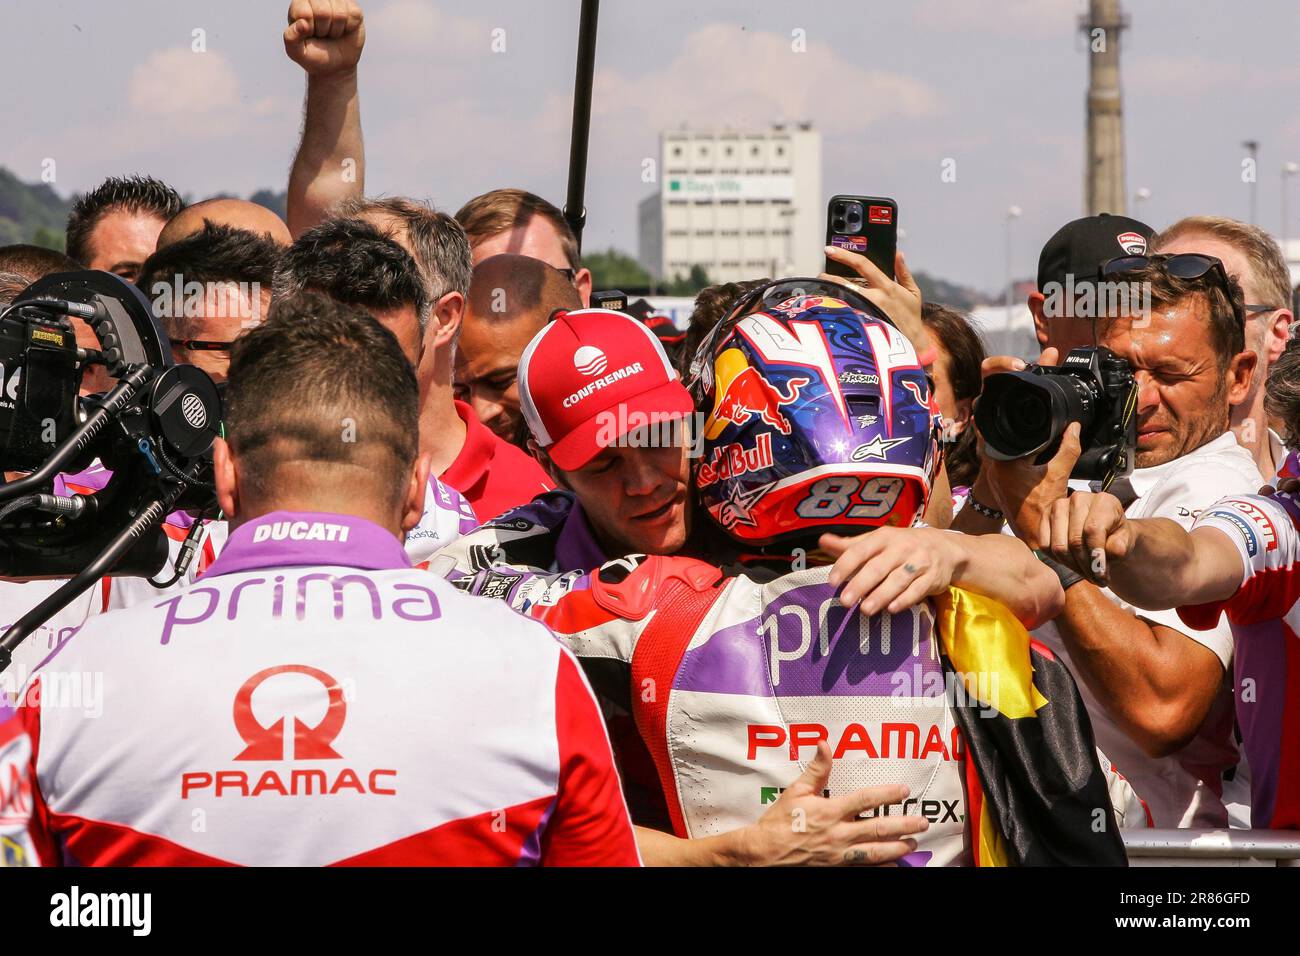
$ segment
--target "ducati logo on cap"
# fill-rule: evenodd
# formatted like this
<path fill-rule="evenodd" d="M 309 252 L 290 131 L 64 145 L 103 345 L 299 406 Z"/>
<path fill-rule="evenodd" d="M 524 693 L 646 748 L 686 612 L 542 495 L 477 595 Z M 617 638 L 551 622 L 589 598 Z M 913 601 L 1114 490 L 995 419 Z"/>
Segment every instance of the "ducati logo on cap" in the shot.
<path fill-rule="evenodd" d="M 607 367 L 607 359 L 602 350 L 593 346 L 582 346 L 574 352 L 573 363 L 576 369 L 581 373 L 588 376 L 594 376 L 602 374 Z"/>
<path fill-rule="evenodd" d="M 1116 238 L 1118 243 L 1126 254 L 1133 255 L 1144 255 L 1147 250 L 1147 240 L 1140 233 L 1129 231 L 1119 234 Z"/>

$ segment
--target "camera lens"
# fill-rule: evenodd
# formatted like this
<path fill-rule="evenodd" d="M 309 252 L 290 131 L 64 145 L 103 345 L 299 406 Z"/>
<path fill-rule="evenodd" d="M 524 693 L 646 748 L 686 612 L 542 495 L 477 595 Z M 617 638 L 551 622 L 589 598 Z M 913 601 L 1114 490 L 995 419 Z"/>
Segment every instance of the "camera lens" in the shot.
<path fill-rule="evenodd" d="M 1012 395 L 999 410 L 1000 420 L 1006 430 L 1013 434 L 1036 435 L 1042 434 L 1050 429 L 1051 415 L 1050 399 L 1043 392 L 1026 390 Z"/>
<path fill-rule="evenodd" d="M 987 379 L 975 412 L 976 423 L 992 456 L 1006 460 L 1024 457 L 1055 449 L 1067 425 L 1073 421 L 1079 421 L 1086 433 L 1092 422 L 1089 386 L 1072 376 L 1054 374 L 1042 375 L 1024 372 L 994 374 Z"/>

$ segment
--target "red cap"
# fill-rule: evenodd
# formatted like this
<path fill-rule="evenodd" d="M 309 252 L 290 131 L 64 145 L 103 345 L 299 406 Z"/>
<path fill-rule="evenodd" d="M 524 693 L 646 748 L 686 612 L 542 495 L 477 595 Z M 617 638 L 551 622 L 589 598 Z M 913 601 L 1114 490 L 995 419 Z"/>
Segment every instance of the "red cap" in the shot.
<path fill-rule="evenodd" d="M 684 418 L 694 410 L 691 397 L 679 379 L 657 337 L 646 325 L 623 313 L 600 309 L 586 309 L 560 313 L 532 339 L 520 357 L 518 380 L 522 413 L 534 438 L 561 470 L 577 470 L 627 432 L 664 421 Z"/>

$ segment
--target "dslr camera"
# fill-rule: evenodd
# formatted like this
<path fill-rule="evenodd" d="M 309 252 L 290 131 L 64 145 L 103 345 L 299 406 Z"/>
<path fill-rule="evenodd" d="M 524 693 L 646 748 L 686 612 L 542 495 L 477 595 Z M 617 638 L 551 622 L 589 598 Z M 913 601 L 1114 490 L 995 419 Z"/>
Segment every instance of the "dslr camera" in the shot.
<path fill-rule="evenodd" d="M 1035 465 L 1045 464 L 1056 454 L 1067 426 L 1079 422 L 1082 451 L 1070 478 L 1101 482 L 1103 489 L 1115 479 L 1132 473 L 1136 443 L 1136 382 L 1130 364 L 1105 347 L 1085 347 L 1072 350 L 1060 366 L 1029 365 L 1025 370 L 991 375 L 985 381 L 973 415 L 989 457 L 1004 461 L 1032 457 Z"/>

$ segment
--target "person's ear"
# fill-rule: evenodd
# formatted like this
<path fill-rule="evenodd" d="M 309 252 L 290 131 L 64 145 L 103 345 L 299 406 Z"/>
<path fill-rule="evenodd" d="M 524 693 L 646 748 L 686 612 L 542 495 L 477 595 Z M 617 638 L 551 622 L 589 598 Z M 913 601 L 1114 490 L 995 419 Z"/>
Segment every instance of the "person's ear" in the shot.
<path fill-rule="evenodd" d="M 1230 406 L 1236 406 L 1245 401 L 1248 396 L 1257 359 L 1256 353 L 1248 349 L 1232 357 L 1227 370 L 1228 400 Z"/>
<path fill-rule="evenodd" d="M 1040 348 L 1045 349 L 1050 339 L 1049 333 L 1048 320 L 1045 316 L 1044 309 L 1045 296 L 1039 290 L 1029 293 L 1027 303 L 1032 315 L 1035 332 Z"/>
<path fill-rule="evenodd" d="M 238 470 L 228 444 L 223 438 L 217 437 L 214 442 L 213 451 L 214 479 L 218 504 L 227 520 L 237 518 L 239 514 Z"/>
<path fill-rule="evenodd" d="M 423 515 L 431 465 L 431 452 L 423 452 L 417 456 L 408 476 L 408 483 L 403 504 L 400 524 L 403 534 L 412 530 L 419 522 Z"/>
<path fill-rule="evenodd" d="M 589 308 L 591 295 L 593 286 L 593 279 L 590 270 L 585 268 L 579 268 L 575 274 L 573 284 L 579 295 L 583 308 Z"/>
<path fill-rule="evenodd" d="M 1290 327 L 1294 319 L 1292 312 L 1286 309 L 1281 309 L 1275 313 L 1266 334 L 1264 352 L 1269 366 L 1278 361 L 1285 349 L 1290 337 Z"/>
<path fill-rule="evenodd" d="M 426 350 L 443 348 L 455 341 L 464 315 L 465 307 L 465 298 L 459 291 L 452 291 L 443 295 L 434 306 L 423 344 Z"/>
<path fill-rule="evenodd" d="M 970 423 L 973 415 L 973 398 L 965 398 L 956 400 L 955 409 L 955 416 L 952 422 L 951 434 L 954 439 L 961 434 Z"/>

